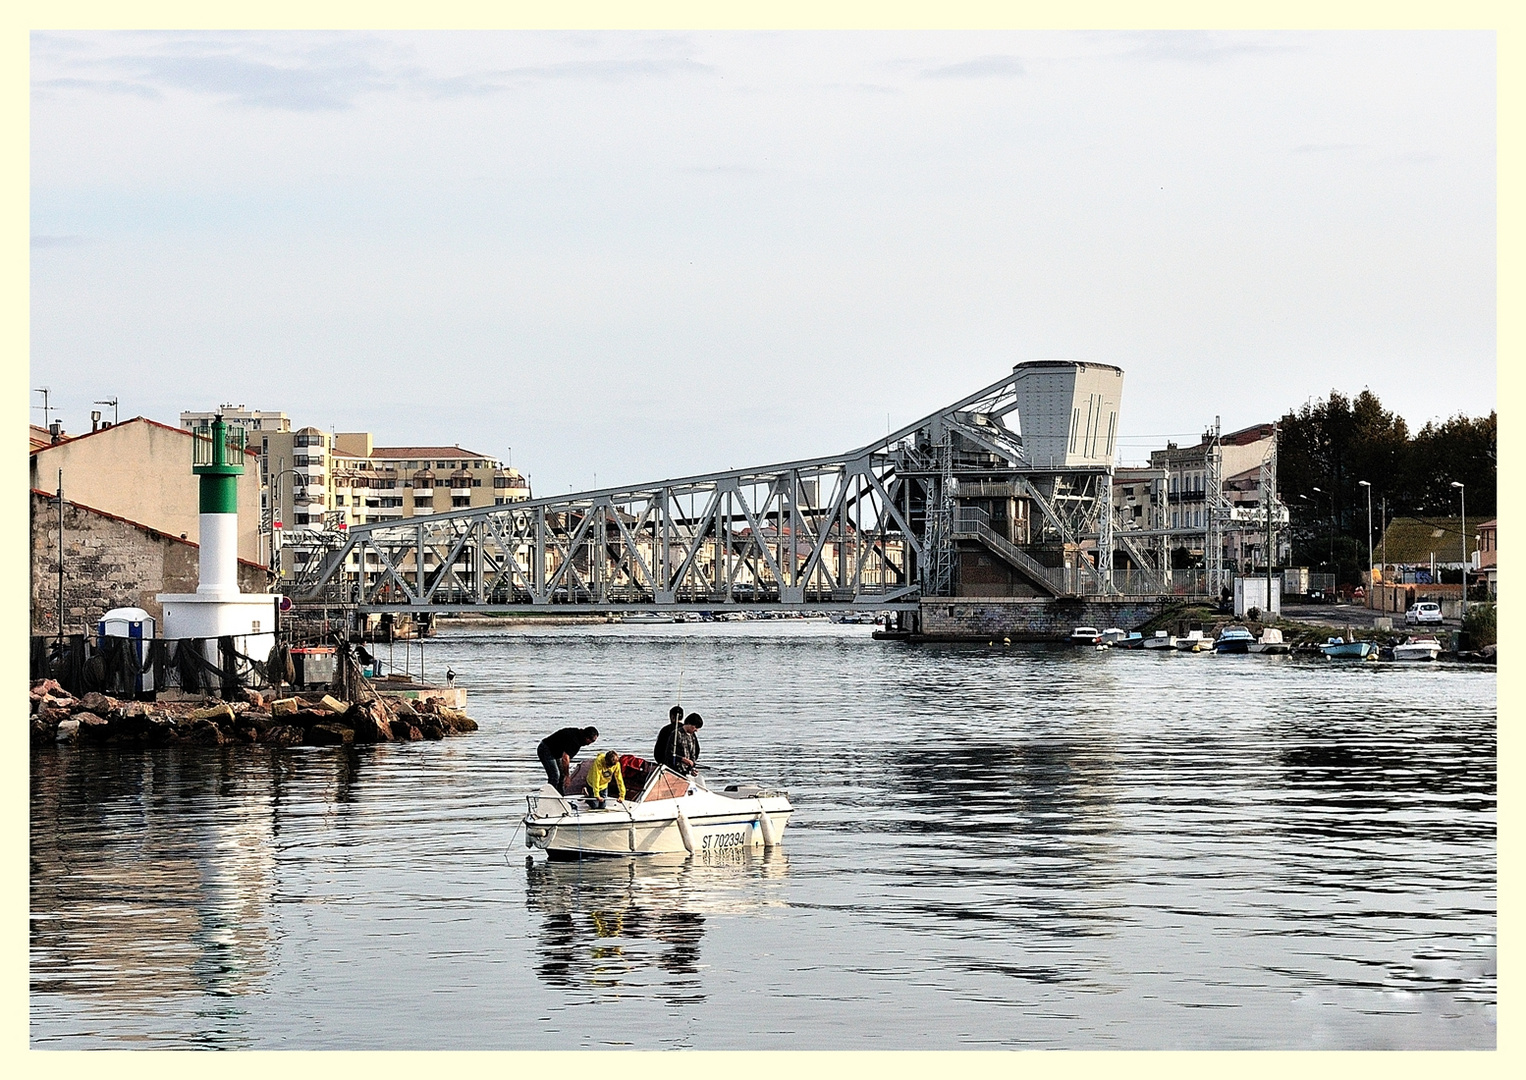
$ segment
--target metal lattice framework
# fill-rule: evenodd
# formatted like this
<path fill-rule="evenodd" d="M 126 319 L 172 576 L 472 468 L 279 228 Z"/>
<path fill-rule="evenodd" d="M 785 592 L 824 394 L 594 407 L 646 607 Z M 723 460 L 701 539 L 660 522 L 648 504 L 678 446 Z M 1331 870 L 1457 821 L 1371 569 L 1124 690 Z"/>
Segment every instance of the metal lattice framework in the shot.
<path fill-rule="evenodd" d="M 1067 585 L 1056 571 L 1033 564 L 1029 577 L 1051 581 L 1048 592 L 1110 592 L 1110 468 L 1032 469 L 1024 458 L 1021 440 L 1004 419 L 1017 408 L 1015 373 L 880 440 L 846 454 L 443 513 L 305 534 L 287 591 L 301 603 L 345 605 L 361 611 L 427 611 L 557 605 L 568 611 L 737 605 L 914 610 L 921 597 L 951 594 L 955 543 L 966 535 L 956 501 L 960 490 L 1000 482 L 1037 509 L 1045 537 L 1076 548 L 1075 585 Z M 1079 556 L 1081 542 L 1106 540 L 1109 557 Z"/>

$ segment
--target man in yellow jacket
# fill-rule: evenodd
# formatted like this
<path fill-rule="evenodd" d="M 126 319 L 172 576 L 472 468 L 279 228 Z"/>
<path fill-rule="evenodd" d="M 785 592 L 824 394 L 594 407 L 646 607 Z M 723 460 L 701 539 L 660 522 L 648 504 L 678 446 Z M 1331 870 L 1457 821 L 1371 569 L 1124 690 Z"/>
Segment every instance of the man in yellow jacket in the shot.
<path fill-rule="evenodd" d="M 626 792 L 619 757 L 615 751 L 609 750 L 598 755 L 594 760 L 588 772 L 585 784 L 586 790 L 598 803 L 602 809 L 606 789 L 612 786 L 619 799 L 625 800 Z"/>

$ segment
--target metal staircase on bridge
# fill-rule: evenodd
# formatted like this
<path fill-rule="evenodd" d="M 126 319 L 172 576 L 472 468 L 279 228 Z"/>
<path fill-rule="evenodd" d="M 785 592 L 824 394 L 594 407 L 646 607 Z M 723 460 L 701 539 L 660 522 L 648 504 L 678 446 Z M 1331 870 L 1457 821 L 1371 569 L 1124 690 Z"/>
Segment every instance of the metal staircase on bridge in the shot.
<path fill-rule="evenodd" d="M 1020 573 L 1036 587 L 1053 597 L 1074 594 L 1065 588 L 1064 571 L 1042 565 L 989 527 L 989 515 L 980 509 L 972 507 L 961 507 L 957 515 L 954 536 L 956 540 L 977 541 Z"/>

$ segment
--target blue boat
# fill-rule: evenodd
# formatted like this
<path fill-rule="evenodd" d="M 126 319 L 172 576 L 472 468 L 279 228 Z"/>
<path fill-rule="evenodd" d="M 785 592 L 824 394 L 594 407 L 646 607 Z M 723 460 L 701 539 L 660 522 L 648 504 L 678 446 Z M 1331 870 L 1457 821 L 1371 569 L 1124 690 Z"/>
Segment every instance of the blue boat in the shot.
<path fill-rule="evenodd" d="M 1346 642 L 1341 638 L 1331 637 L 1321 649 L 1326 657 L 1334 659 L 1376 659 L 1378 651 L 1376 646 L 1370 642 Z"/>
<path fill-rule="evenodd" d="M 1247 652 L 1250 645 L 1256 640 L 1246 626 L 1232 625 L 1225 628 L 1220 634 L 1214 644 L 1214 652 L 1219 653 L 1234 653 L 1243 654 Z"/>

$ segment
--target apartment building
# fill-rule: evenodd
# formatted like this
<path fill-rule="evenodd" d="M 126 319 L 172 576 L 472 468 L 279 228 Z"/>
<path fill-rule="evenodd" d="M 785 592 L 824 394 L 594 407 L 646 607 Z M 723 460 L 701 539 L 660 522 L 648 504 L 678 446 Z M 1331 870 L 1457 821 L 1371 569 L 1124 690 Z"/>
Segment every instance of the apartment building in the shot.
<path fill-rule="evenodd" d="M 1222 553 L 1226 566 L 1247 570 L 1256 565 L 1265 565 L 1266 517 L 1262 487 L 1263 466 L 1275 462 L 1276 426 L 1265 422 L 1217 437 L 1206 432 L 1196 445 L 1180 447 L 1173 443 L 1150 454 L 1150 467 L 1163 473 L 1164 504 L 1160 507 L 1161 526 L 1179 533 L 1172 546 L 1185 549 L 1189 556 L 1203 556 L 1212 510 L 1219 505 L 1224 521 Z M 1276 562 L 1284 561 L 1288 553 L 1288 510 L 1272 493 L 1273 524 L 1280 533 Z"/>

